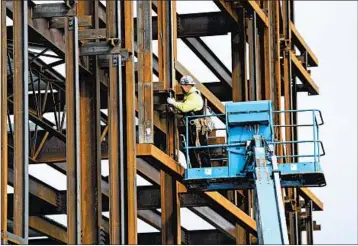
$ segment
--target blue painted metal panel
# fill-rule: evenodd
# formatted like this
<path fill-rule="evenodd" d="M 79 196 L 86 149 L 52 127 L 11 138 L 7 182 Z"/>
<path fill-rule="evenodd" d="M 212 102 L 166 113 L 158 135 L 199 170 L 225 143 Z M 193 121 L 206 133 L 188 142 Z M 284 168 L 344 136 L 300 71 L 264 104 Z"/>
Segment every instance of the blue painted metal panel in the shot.
<path fill-rule="evenodd" d="M 191 168 L 187 170 L 186 169 L 185 176 L 186 174 L 185 178 L 188 180 L 192 180 L 191 179 L 195 180 L 200 179 L 214 179 L 226 177 L 227 179 L 228 175 L 228 167 L 226 166 L 225 167 L 221 167 L 201 168 Z"/>

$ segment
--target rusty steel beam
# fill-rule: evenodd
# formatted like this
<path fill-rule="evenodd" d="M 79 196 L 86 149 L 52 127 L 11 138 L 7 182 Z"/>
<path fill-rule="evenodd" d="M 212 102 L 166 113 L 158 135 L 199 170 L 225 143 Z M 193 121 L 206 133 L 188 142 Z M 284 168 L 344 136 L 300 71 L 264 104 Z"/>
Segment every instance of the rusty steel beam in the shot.
<path fill-rule="evenodd" d="M 67 206 L 68 240 L 70 244 L 81 244 L 81 203 L 80 190 L 81 180 L 80 175 L 81 160 L 80 151 L 81 147 L 80 138 L 80 91 L 79 87 L 78 46 L 78 22 L 77 17 L 70 17 L 65 21 L 66 53 L 66 116 L 67 123 L 66 126 L 66 146 L 67 174 Z"/>
<path fill-rule="evenodd" d="M 121 56 L 114 55 L 109 57 L 109 98 L 108 102 L 109 130 L 109 158 L 110 208 L 110 244 L 124 244 L 127 240 L 126 229 L 127 231 L 125 204 L 125 158 L 124 146 L 126 141 L 123 126 L 125 123 L 125 116 L 123 110 L 123 93 L 124 95 L 122 84 L 122 71 L 121 64 L 122 60 Z M 106 10 L 107 26 L 107 39 L 120 40 L 122 37 L 121 19 L 122 21 L 121 4 L 116 1 L 108 1 Z"/>
<path fill-rule="evenodd" d="M 1 181 L 0 185 L 1 187 L 1 225 L 0 223 L 1 230 L 1 235 L 7 231 L 7 217 L 8 219 L 7 210 L 7 193 L 8 171 L 8 140 L 7 129 L 8 131 L 7 122 L 7 81 L 7 40 L 6 15 L 6 1 L 0 1 L 0 26 L 1 30 L 0 45 L 0 96 L 0 147 L 1 151 L 0 155 Z M 5 244 L 6 242 L 1 236 L 0 242 Z"/>
<path fill-rule="evenodd" d="M 29 114 L 28 107 L 28 37 L 27 32 L 28 28 L 27 5 L 27 0 L 23 1 L 14 1 L 14 59 L 16 62 L 14 68 L 14 119 L 15 127 L 14 136 L 15 140 L 14 145 L 14 196 L 15 200 L 14 207 L 14 234 L 23 239 L 27 242 L 28 238 L 28 182 L 29 144 L 28 121 Z"/>
<path fill-rule="evenodd" d="M 246 59 L 246 19 L 244 9 L 240 8 L 237 13 L 239 22 L 238 26 L 231 34 L 232 65 L 232 100 L 235 102 L 245 101 L 248 100 L 248 88 L 247 81 L 246 64 L 247 66 Z M 237 244 L 248 244 L 249 240 L 248 241 L 249 235 L 245 229 L 242 225 L 236 223 L 236 232 L 235 236 Z M 240 209 L 247 213 L 249 210 L 248 206 L 241 206 Z M 247 197 L 243 198 L 246 199 L 243 203 L 244 205 L 248 204 Z"/>
<path fill-rule="evenodd" d="M 56 244 L 61 243 L 59 244 L 67 243 L 67 228 L 52 220 L 48 218 L 44 217 L 30 216 L 29 219 L 29 226 L 34 230 L 40 233 L 45 236 L 47 236 L 52 239 L 55 240 Z M 29 242 L 31 243 L 31 239 Z"/>
<path fill-rule="evenodd" d="M 290 46 L 291 38 L 291 30 L 289 25 L 290 21 L 289 2 L 285 0 L 282 4 L 283 22 L 283 35 L 284 39 L 283 44 L 284 42 L 283 48 L 284 47 L 282 52 L 283 56 L 283 76 L 284 98 L 284 110 L 288 110 L 292 109 L 292 98 L 291 75 L 292 75 L 291 68 L 291 44 Z M 292 127 L 285 127 L 285 141 L 291 141 L 292 131 Z M 291 120 L 292 113 L 284 113 L 285 121 L 285 125 L 292 125 Z M 290 144 L 285 145 L 286 155 L 292 155 L 292 145 Z M 286 162 L 290 163 L 292 158 L 288 158 Z"/>
<path fill-rule="evenodd" d="M 153 75 L 152 70 L 152 25 L 152 18 L 151 11 L 152 2 L 150 0 L 146 1 L 141 1 L 137 2 L 137 11 L 138 15 L 137 22 L 137 53 L 138 61 L 137 65 L 138 75 L 138 111 L 139 143 L 154 143 L 153 120 L 153 86 L 152 79 Z"/>
<path fill-rule="evenodd" d="M 262 42 L 264 58 L 263 64 L 264 88 L 264 99 L 267 100 L 272 100 L 274 96 L 274 88 L 273 83 L 274 79 L 273 64 L 273 46 L 274 38 L 273 40 L 272 21 L 272 2 L 270 1 L 266 1 L 268 2 L 264 2 L 264 8 L 266 11 L 269 24 L 267 27 L 264 27 L 264 31 L 263 37 L 264 35 Z"/>
<path fill-rule="evenodd" d="M 126 221 L 124 226 L 127 227 L 125 244 L 137 244 L 137 194 L 136 175 L 137 171 L 136 152 L 136 138 L 135 111 L 132 109 L 135 109 L 135 85 L 134 62 L 134 58 L 130 57 L 128 61 L 125 62 L 125 83 L 123 83 L 123 89 L 124 93 L 123 104 L 125 101 L 125 119 L 124 130 L 126 137 L 126 141 L 124 145 L 124 151 L 126 154 L 124 162 L 125 164 L 125 174 L 126 180 L 125 189 L 127 199 L 125 199 L 126 215 Z M 134 9 L 134 3 L 131 1 L 124 1 L 123 8 L 124 13 L 123 20 L 124 24 L 123 28 L 124 38 L 124 44 L 126 49 L 133 54 L 134 52 L 134 25 L 133 21 Z"/>
<path fill-rule="evenodd" d="M 162 234 L 162 244 L 181 244 L 180 215 L 180 201 L 178 191 L 178 185 L 176 180 L 174 179 L 164 171 L 160 171 L 160 179 L 161 201 L 161 221 L 162 226 L 161 230 Z"/>
<path fill-rule="evenodd" d="M 80 132 L 80 148 L 81 158 L 80 162 L 81 182 L 81 220 L 82 244 L 100 244 L 100 229 L 102 225 L 102 202 L 100 194 L 101 192 L 101 165 L 100 138 L 101 134 L 100 115 L 100 88 L 99 69 L 97 57 L 84 57 L 91 60 L 91 71 L 94 76 L 88 76 L 82 75 L 79 80 L 80 120 L 81 125 Z M 92 23 L 95 28 L 99 28 L 98 9 L 98 1 L 78 1 L 78 18 L 93 14 Z M 80 30 L 86 30 L 85 27 L 81 27 Z"/>
<path fill-rule="evenodd" d="M 157 1 L 158 27 L 158 60 L 159 80 L 164 82 L 164 90 L 170 90 L 174 89 L 175 78 L 174 74 L 175 68 L 174 64 L 176 56 L 176 28 L 173 27 L 176 25 L 175 13 L 176 15 L 175 8 L 176 2 L 166 0 L 166 1 Z M 162 224 L 161 228 L 162 244 L 181 244 L 180 215 L 180 203 L 178 198 L 178 194 L 176 182 L 171 175 L 161 170 L 160 175 L 161 203 L 161 220 Z M 173 159 L 177 159 L 176 147 L 176 126 L 175 119 L 172 114 L 167 114 L 167 126 L 166 147 L 166 151 Z M 171 96 L 175 98 L 175 94 Z"/>
<path fill-rule="evenodd" d="M 294 51 L 290 51 L 291 53 L 291 59 L 292 63 L 293 73 L 295 75 L 300 79 L 304 86 L 305 91 L 308 91 L 309 95 L 319 95 L 319 88 L 317 84 L 315 83 L 310 74 L 303 66 L 302 64 L 293 52 Z"/>
<path fill-rule="evenodd" d="M 248 99 L 247 90 L 247 85 L 246 62 L 246 38 L 245 13 L 243 9 L 239 9 L 238 11 L 239 25 L 231 34 L 232 63 L 232 100 L 237 102 L 240 101 L 244 101 Z"/>
<path fill-rule="evenodd" d="M 196 55 L 213 73 L 219 80 L 227 84 L 231 87 L 232 87 L 232 78 L 231 73 L 216 55 L 210 49 L 201 38 L 182 38 L 182 40 Z"/>
<path fill-rule="evenodd" d="M 319 62 L 318 59 L 311 49 L 305 41 L 301 35 L 298 31 L 295 25 L 291 20 L 290 24 L 290 28 L 292 32 L 292 43 L 299 49 L 301 53 L 307 53 L 307 63 L 306 65 L 314 67 L 318 66 Z"/>
<path fill-rule="evenodd" d="M 272 26 L 272 45 L 273 61 L 272 59 L 273 67 L 273 71 L 274 77 L 273 84 L 274 92 L 273 90 L 272 101 L 274 110 L 281 110 L 281 67 L 280 58 L 281 54 L 280 49 L 280 33 L 279 10 L 280 6 L 278 2 L 273 1 L 271 11 L 272 23 L 271 28 Z M 277 114 L 274 118 L 274 124 L 281 124 L 281 114 Z M 281 129 L 278 129 L 275 133 L 275 137 L 280 140 L 281 138 Z M 280 147 L 276 147 L 276 152 L 279 156 L 283 154 Z"/>
<path fill-rule="evenodd" d="M 178 22 L 178 29 L 177 33 L 179 38 L 199 37 L 206 36 L 210 36 L 225 35 L 230 32 L 233 26 L 233 22 L 229 19 L 224 16 L 222 12 L 209 12 L 205 13 L 201 13 L 181 14 L 177 16 Z M 60 17 L 50 19 L 49 28 L 64 29 L 64 18 Z M 157 28 L 158 20 L 156 16 L 152 16 L 152 39 L 157 41 L 158 37 L 158 30 Z M 92 26 L 91 23 L 91 16 L 86 16 L 79 19 L 79 26 L 84 26 L 88 27 Z M 99 13 L 105 13 L 104 6 L 100 4 Z M 137 18 L 134 18 L 134 28 L 137 29 Z M 101 21 L 106 23 L 106 19 L 101 17 Z M 137 33 L 134 34 L 134 39 L 137 40 Z"/>

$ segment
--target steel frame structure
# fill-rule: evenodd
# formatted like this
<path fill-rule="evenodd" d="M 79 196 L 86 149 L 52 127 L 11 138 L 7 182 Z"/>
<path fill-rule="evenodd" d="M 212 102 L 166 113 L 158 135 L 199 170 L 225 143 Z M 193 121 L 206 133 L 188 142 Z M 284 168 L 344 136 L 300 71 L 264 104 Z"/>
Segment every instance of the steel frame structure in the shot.
<path fill-rule="evenodd" d="M 134 1 L 107 1 L 106 6 L 99 0 L 80 1 L 70 0 L 53 4 L 37 4 L 29 1 L 1 1 L 1 62 L 0 107 L 1 148 L 1 243 L 52 244 L 56 243 L 83 244 L 255 244 L 257 234 L 254 216 L 252 191 L 207 192 L 200 194 L 188 192 L 181 182 L 184 169 L 177 163 L 178 137 L 175 118 L 168 114 L 163 118 L 154 105 L 161 92 L 171 90 L 174 96 L 181 97 L 176 85 L 180 76 L 191 73 L 177 59 L 177 39 L 181 39 L 221 81 L 213 83 L 202 83 L 193 76 L 198 87 L 214 112 L 224 113 L 223 101 L 273 100 L 274 109 L 297 109 L 297 93 L 319 94 L 319 89 L 311 77 L 309 68 L 318 66 L 318 60 L 297 30 L 294 23 L 294 1 L 237 1 L 215 0 L 220 12 L 177 15 L 175 1 L 137 1 L 137 17 L 134 19 Z M 290 244 L 303 244 L 302 231 L 306 231 L 307 243 L 313 243 L 313 231 L 321 229 L 313 219 L 312 211 L 323 211 L 323 204 L 308 188 L 283 190 Z M 67 191 L 60 191 L 28 174 L 29 165 L 46 164 L 67 176 Z M 232 73 L 225 66 L 200 37 L 231 34 Z M 186 207 L 213 226 L 215 230 L 188 231 L 180 224 L 180 207 Z M 292 128 L 276 131 L 276 139 L 289 141 L 298 139 L 297 132 Z M 137 233 L 137 217 L 157 229 L 161 233 Z M 293 113 L 275 118 L 276 125 L 284 117 L 285 125 L 296 125 L 298 116 Z M 67 228 L 44 215 L 67 214 Z M 288 145 L 284 148 L 277 149 L 278 153 L 298 154 L 298 145 Z M 151 187 L 136 187 L 136 173 L 152 183 Z M 109 177 L 101 176 L 101 160 L 109 160 Z M 152 53 L 152 40 L 158 40 L 158 57 Z M 56 65 L 66 65 L 66 77 L 56 71 Z M 213 133 L 209 141 L 219 143 L 224 140 Z M 7 16 L 14 21 L 13 27 L 5 25 Z M 52 63 L 44 63 L 44 56 L 57 60 Z M 14 187 L 14 194 L 8 194 L 7 185 Z M 160 82 L 152 82 L 153 73 L 158 76 Z M 101 214 L 109 210 L 109 219 Z M 46 236 L 46 239 L 31 239 L 37 236 Z M 152 10 L 158 13 L 152 18 Z"/>

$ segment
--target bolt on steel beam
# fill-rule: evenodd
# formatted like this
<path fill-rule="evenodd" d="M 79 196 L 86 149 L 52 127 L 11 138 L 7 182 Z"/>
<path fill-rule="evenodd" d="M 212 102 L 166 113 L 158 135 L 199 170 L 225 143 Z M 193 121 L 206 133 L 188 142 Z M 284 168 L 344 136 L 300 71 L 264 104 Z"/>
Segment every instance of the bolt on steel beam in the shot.
<path fill-rule="evenodd" d="M 27 243 L 28 237 L 28 187 L 29 139 L 28 119 L 29 115 L 28 100 L 28 31 L 27 0 L 23 1 L 14 1 L 14 13 L 13 18 L 14 22 L 13 26 L 14 30 L 14 81 L 14 116 L 15 130 L 14 159 L 14 195 L 15 199 L 14 208 L 14 234 L 19 237 L 23 238 Z"/>
<path fill-rule="evenodd" d="M 6 15 L 6 1 L 0 1 L 0 26 L 1 30 L 0 45 L 1 48 L 0 53 L 0 105 L 0 144 L 1 154 L 0 152 L 1 178 L 0 176 L 1 182 L 0 184 L 1 188 L 1 225 L 0 223 L 1 230 L 1 234 L 7 231 L 7 199 L 8 161 L 8 138 L 7 115 L 7 62 L 7 38 Z M 2 244 L 6 244 L 7 242 L 1 236 L 0 240 Z"/>
<path fill-rule="evenodd" d="M 66 118 L 67 122 L 66 127 L 66 146 L 67 174 L 67 204 L 68 244 L 81 244 L 81 202 L 80 191 L 81 179 L 80 175 L 81 159 L 80 150 L 81 146 L 80 139 L 80 90 L 79 86 L 78 41 L 78 22 L 77 17 L 68 17 L 65 21 L 66 53 L 65 52 L 66 70 Z"/>
<path fill-rule="evenodd" d="M 137 1 L 137 52 L 138 61 L 137 65 L 138 69 L 138 109 L 139 111 L 138 116 L 139 124 L 138 122 L 139 132 L 139 143 L 154 143 L 153 120 L 153 102 L 152 63 L 152 18 L 151 11 L 152 1 L 148 0 L 149 1 Z"/>

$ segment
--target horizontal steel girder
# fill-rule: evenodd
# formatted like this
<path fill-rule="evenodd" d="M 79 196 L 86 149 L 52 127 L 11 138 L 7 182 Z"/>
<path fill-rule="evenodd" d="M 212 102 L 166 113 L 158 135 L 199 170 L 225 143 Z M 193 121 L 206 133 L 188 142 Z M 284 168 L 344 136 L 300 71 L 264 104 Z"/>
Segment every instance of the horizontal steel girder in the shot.
<path fill-rule="evenodd" d="M 59 191 L 52 188 L 52 192 L 56 194 L 58 206 L 51 204 L 35 195 L 39 192 L 34 190 L 39 189 L 45 189 L 39 187 L 47 185 L 41 183 L 41 181 L 35 181 L 39 182 L 31 191 L 29 199 L 30 199 L 29 215 L 32 216 L 46 215 L 65 214 L 66 212 L 66 191 Z M 160 191 L 159 187 L 155 186 L 139 186 L 137 192 L 137 202 L 138 210 L 151 210 L 160 208 Z M 210 206 L 214 203 L 203 198 L 199 194 L 191 193 L 181 193 L 180 195 L 181 207 L 185 207 L 188 208 L 193 207 Z M 8 194 L 8 214 L 9 218 L 12 218 L 13 212 L 13 194 Z M 102 206 L 103 212 L 109 211 L 108 195 L 107 197 L 104 193 L 102 196 Z M 51 189 L 50 186 L 46 188 Z"/>
<path fill-rule="evenodd" d="M 230 19 L 225 17 L 225 15 L 221 12 L 207 12 L 209 13 L 204 13 L 184 14 L 178 15 L 178 22 L 177 26 L 178 34 L 178 38 L 186 38 L 193 37 L 210 36 L 225 35 L 231 31 L 234 26 L 233 25 L 234 22 Z M 50 22 L 50 28 L 64 28 L 64 18 L 53 18 Z M 158 35 L 158 23 L 157 18 L 155 15 L 152 19 L 152 39 L 157 41 Z M 137 18 L 134 18 L 134 28 L 136 31 L 137 22 Z M 105 16 L 103 16 L 102 21 L 104 24 L 105 20 Z M 100 11 L 105 11 L 101 5 Z M 135 39 L 136 41 L 136 33 L 134 33 Z"/>

